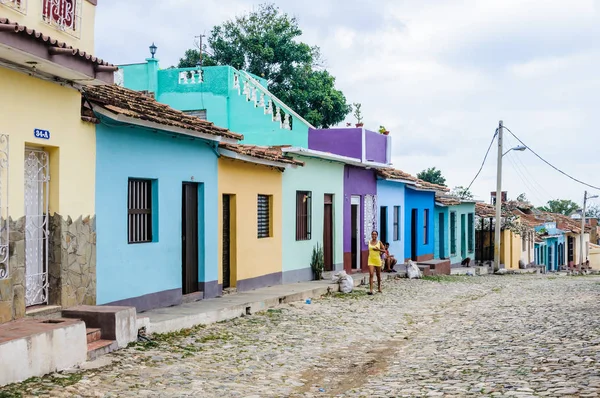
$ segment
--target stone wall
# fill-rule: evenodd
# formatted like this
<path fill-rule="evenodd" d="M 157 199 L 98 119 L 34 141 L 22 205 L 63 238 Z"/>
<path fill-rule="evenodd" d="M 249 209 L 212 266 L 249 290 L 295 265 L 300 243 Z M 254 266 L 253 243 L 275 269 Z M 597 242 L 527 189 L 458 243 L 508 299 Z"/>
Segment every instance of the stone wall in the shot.
<path fill-rule="evenodd" d="M 49 291 L 48 304 L 60 306 L 64 308 L 83 304 L 94 305 L 96 296 L 96 238 L 95 217 L 78 218 L 74 222 L 70 217 L 64 218 L 56 213 L 49 217 L 49 248 L 48 259 Z M 9 278 L 0 281 L 0 323 L 24 317 L 26 308 L 25 297 L 25 217 L 15 220 L 9 219 L 10 230 L 9 245 Z"/>
<path fill-rule="evenodd" d="M 95 217 L 80 217 L 74 221 L 69 216 L 65 218 L 56 213 L 50 218 L 49 289 L 49 304 L 59 305 L 64 308 L 80 305 L 95 305 L 96 295 L 96 238 Z"/>

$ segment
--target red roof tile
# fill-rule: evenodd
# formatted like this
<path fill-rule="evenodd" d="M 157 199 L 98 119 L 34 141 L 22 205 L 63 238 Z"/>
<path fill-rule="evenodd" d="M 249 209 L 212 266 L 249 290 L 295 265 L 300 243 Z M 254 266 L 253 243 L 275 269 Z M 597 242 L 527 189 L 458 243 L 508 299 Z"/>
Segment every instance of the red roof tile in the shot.
<path fill-rule="evenodd" d="M 395 179 L 404 180 L 412 182 L 416 185 L 426 189 L 445 192 L 449 190 L 447 187 L 441 185 L 433 184 L 429 183 L 402 171 L 397 169 L 391 168 L 386 168 L 377 170 L 378 175 L 383 178 L 388 179 Z"/>
<path fill-rule="evenodd" d="M 222 143 L 218 147 L 240 154 L 260 159 L 276 162 L 300 166 L 304 166 L 304 162 L 299 161 L 290 157 L 285 156 L 279 147 L 270 147 L 250 145 Z"/>
<path fill-rule="evenodd" d="M 224 137 L 237 140 L 244 139 L 241 134 L 234 133 L 226 129 L 216 126 L 212 123 L 176 110 L 149 97 L 140 92 L 135 91 L 115 85 L 103 85 L 99 86 L 85 86 L 82 91 L 86 99 L 92 103 L 105 109 L 113 113 L 127 116 L 133 118 L 151 122 L 166 126 L 171 126 L 200 133 Z"/>

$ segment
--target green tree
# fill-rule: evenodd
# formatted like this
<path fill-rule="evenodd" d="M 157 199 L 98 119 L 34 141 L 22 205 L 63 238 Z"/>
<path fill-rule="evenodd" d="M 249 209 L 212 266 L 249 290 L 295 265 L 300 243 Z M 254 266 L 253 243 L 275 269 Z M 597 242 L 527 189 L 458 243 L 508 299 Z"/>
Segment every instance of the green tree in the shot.
<path fill-rule="evenodd" d="M 240 70 L 244 70 L 266 79 L 271 92 L 313 125 L 326 128 L 341 122 L 352 109 L 341 90 L 335 89 L 335 78 L 321 67 L 322 63 L 319 47 L 311 46 L 298 40 L 302 33 L 296 18 L 282 12 L 274 4 L 266 3 L 258 6 L 256 10 L 235 18 L 213 28 L 208 38 L 211 55 L 207 57 L 203 65 L 230 65 Z M 177 67 L 195 67 L 199 57 L 198 50 L 188 50 Z"/>
<path fill-rule="evenodd" d="M 593 218 L 600 218 L 600 208 L 598 205 L 594 204 L 590 205 L 588 205 L 586 209 L 586 217 Z"/>
<path fill-rule="evenodd" d="M 555 199 L 557 200 L 552 200 L 548 201 L 546 206 L 539 207 L 539 210 L 558 214 L 569 215 L 575 211 L 580 209 L 580 206 L 576 203 L 570 200 Z"/>
<path fill-rule="evenodd" d="M 428 182 L 434 184 L 445 186 L 446 179 L 442 175 L 441 171 L 435 167 L 431 167 L 418 173 L 417 176 L 420 179 Z"/>
<path fill-rule="evenodd" d="M 462 199 L 473 199 L 473 195 L 471 191 L 469 189 L 462 186 L 457 186 L 451 190 L 451 195 L 455 196 Z"/>
<path fill-rule="evenodd" d="M 192 68 L 198 66 L 200 62 L 200 54 L 199 50 L 193 49 L 188 49 L 185 53 L 184 57 L 179 60 L 178 68 Z M 202 66 L 214 66 L 218 64 L 215 61 L 210 55 L 206 53 L 206 46 L 203 46 Z"/>

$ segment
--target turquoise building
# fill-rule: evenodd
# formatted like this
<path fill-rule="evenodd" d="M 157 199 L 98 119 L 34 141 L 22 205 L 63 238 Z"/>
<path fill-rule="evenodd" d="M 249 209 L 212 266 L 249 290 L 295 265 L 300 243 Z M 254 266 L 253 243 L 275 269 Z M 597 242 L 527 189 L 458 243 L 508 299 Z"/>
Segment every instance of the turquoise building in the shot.
<path fill-rule="evenodd" d="M 160 69 L 158 59 L 148 58 L 145 63 L 121 65 L 116 78 L 116 83 L 137 91 L 144 91 L 153 96 L 158 102 L 166 104 L 173 108 L 209 121 L 216 125 L 244 135 L 244 143 L 267 146 L 276 145 L 289 145 L 303 147 L 308 147 L 308 129 L 312 127 L 309 123 L 272 94 L 268 89 L 266 80 L 246 72 L 237 70 L 229 66 L 219 66 L 196 68 L 178 68 Z"/>
<path fill-rule="evenodd" d="M 184 295 L 193 295 L 197 298 L 214 297 L 221 294 L 218 282 L 218 200 L 217 148 L 220 143 L 235 143 L 241 136 L 170 109 L 139 93 L 114 86 L 85 87 L 84 94 L 86 101 L 98 123 L 96 130 L 96 146 L 97 282 L 97 304 L 132 305 L 139 311 L 180 304 Z"/>
<path fill-rule="evenodd" d="M 460 266 L 461 262 L 468 257 L 469 257 L 474 264 L 475 258 L 475 201 L 469 200 L 464 200 L 447 196 L 437 196 L 435 206 L 435 217 L 434 222 L 435 226 L 434 241 L 434 258 L 439 259 L 449 259 L 452 266 Z"/>
<path fill-rule="evenodd" d="M 547 222 L 542 225 L 535 227 L 535 230 L 539 241 L 535 243 L 535 258 L 536 264 L 544 266 L 547 271 L 558 271 L 561 267 L 565 265 L 565 236 L 566 232 L 557 228 L 556 222 Z"/>

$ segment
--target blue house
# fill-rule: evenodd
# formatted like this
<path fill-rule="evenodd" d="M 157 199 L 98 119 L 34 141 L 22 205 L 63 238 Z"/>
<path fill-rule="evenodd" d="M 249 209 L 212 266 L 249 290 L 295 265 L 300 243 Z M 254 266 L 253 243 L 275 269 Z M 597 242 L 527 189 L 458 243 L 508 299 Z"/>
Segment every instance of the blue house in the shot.
<path fill-rule="evenodd" d="M 84 87 L 85 103 L 97 121 L 96 142 L 97 288 L 97 304 L 132 305 L 139 311 L 181 303 L 184 295 L 193 295 L 198 298 L 214 297 L 221 294 L 218 282 L 218 183 L 217 148 L 220 143 L 236 143 L 242 136 L 167 107 L 140 93 L 116 86 Z"/>
<path fill-rule="evenodd" d="M 407 185 L 405 193 L 405 222 L 406 236 L 404 247 L 404 256 L 406 261 L 411 260 L 418 262 L 424 262 L 434 259 L 434 222 L 435 200 L 435 190 L 422 185 Z"/>
<path fill-rule="evenodd" d="M 535 257 L 537 265 L 544 265 L 547 271 L 558 271 L 561 267 L 565 265 L 565 236 L 566 232 L 556 227 L 556 222 L 547 222 L 535 228 L 536 233 L 539 240 L 535 245 Z"/>

